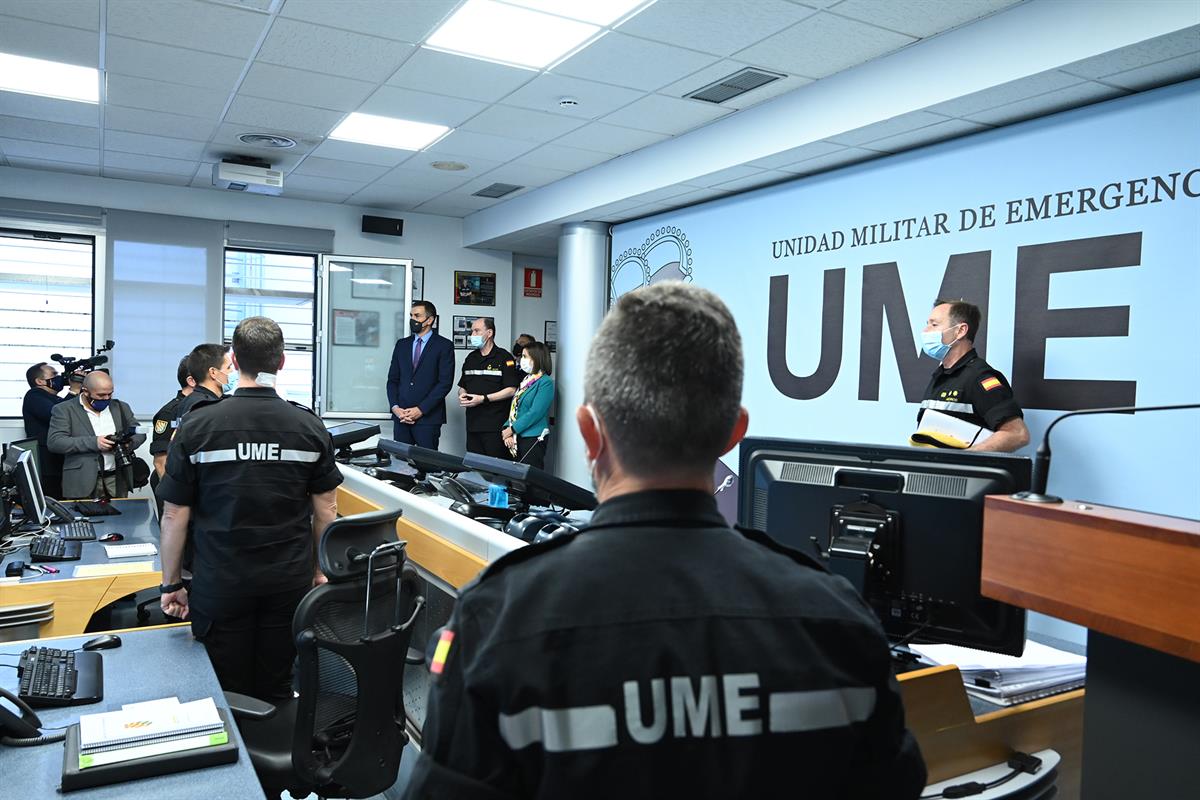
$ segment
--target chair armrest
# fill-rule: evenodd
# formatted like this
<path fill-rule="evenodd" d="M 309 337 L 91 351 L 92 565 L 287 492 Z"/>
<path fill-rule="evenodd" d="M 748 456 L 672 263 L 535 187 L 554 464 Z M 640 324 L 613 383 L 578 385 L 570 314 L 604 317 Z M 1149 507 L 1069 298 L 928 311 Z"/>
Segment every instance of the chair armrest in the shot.
<path fill-rule="evenodd" d="M 423 652 L 415 648 L 409 647 L 406 654 L 405 663 L 409 665 L 423 665 L 425 661 L 425 656 Z"/>
<path fill-rule="evenodd" d="M 272 718 L 276 712 L 276 706 L 256 698 L 233 692 L 224 692 L 224 697 L 235 719 L 262 721 Z"/>

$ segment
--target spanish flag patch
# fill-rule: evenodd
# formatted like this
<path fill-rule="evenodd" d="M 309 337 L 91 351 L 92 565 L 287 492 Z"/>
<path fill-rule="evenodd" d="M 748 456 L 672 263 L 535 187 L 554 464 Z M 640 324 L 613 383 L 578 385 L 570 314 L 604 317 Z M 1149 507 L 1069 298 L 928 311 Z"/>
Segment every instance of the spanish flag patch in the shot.
<path fill-rule="evenodd" d="M 981 387 L 986 391 L 990 391 L 1003 385 L 997 377 L 993 376 L 981 381 Z"/>
<path fill-rule="evenodd" d="M 455 635 L 453 631 L 449 629 L 444 629 L 436 646 L 430 667 L 431 674 L 436 675 L 440 675 L 444 670 L 445 664 Z"/>
<path fill-rule="evenodd" d="M 515 362 L 512 360 L 508 360 L 510 361 L 506 361 L 506 366 L 512 367 L 515 366 Z"/>

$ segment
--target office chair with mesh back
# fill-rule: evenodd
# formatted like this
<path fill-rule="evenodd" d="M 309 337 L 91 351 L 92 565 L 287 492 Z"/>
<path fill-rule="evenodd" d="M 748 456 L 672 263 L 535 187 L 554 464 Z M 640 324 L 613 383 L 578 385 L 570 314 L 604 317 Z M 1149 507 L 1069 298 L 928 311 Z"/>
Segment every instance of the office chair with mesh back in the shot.
<path fill-rule="evenodd" d="M 329 582 L 312 590 L 299 605 L 292 622 L 297 651 L 298 697 L 272 704 L 230 692 L 225 693 L 263 788 L 274 796 L 286 788 L 294 798 L 311 794 L 362 799 L 382 792 L 395 782 L 406 738 L 403 699 L 403 672 L 414 621 L 426 601 L 416 593 L 419 586 L 416 570 L 405 562 L 404 542 L 396 540 L 397 511 L 362 514 L 338 519 L 323 534 L 319 549 L 320 565 Z"/>

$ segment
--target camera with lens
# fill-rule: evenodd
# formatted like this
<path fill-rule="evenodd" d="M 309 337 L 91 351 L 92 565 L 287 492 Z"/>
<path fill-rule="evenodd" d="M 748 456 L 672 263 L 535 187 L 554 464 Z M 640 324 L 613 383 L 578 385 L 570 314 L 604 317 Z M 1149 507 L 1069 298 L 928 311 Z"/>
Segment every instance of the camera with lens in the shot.
<path fill-rule="evenodd" d="M 133 465 L 135 460 L 135 449 L 132 440 L 136 432 L 136 428 L 131 428 L 125 432 L 118 434 L 113 434 L 105 437 L 114 444 L 113 453 L 116 466 L 119 469 L 124 469 Z"/>
<path fill-rule="evenodd" d="M 98 348 L 93 356 L 87 358 L 79 359 L 57 353 L 51 355 L 51 360 L 60 364 L 63 375 L 71 375 L 76 373 L 85 374 L 108 362 L 108 357 L 104 353 L 112 350 L 115 346 L 115 342 L 107 339 L 105 346 Z"/>

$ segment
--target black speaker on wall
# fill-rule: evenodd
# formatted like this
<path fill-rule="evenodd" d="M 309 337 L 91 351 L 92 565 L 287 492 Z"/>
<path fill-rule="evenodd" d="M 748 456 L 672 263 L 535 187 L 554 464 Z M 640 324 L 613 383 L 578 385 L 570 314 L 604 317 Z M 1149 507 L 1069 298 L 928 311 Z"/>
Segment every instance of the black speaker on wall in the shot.
<path fill-rule="evenodd" d="M 367 215 L 362 215 L 362 232 L 398 236 L 403 236 L 403 219 L 382 217 Z"/>

